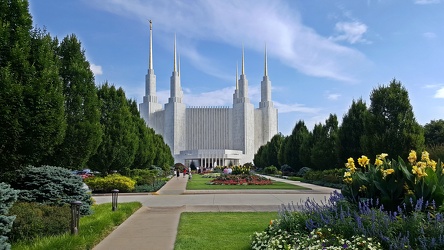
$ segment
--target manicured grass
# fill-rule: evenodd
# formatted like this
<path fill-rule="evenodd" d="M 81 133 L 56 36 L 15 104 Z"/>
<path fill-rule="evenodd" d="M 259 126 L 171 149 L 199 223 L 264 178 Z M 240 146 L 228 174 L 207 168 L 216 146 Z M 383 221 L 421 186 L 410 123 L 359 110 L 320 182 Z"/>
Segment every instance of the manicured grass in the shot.
<path fill-rule="evenodd" d="M 271 220 L 277 219 L 277 212 L 202 212 L 196 213 L 190 212 L 186 212 L 181 214 L 174 250 L 186 250 L 191 249 L 196 250 L 203 249 L 233 250 L 231 249 L 244 250 L 250 249 L 251 235 L 255 232 L 261 232 L 266 229 Z"/>
<path fill-rule="evenodd" d="M 129 203 L 118 203 L 118 210 L 112 211 L 111 203 L 102 204 L 93 206 L 94 213 L 92 215 L 86 216 L 80 218 L 79 233 L 77 236 L 72 236 L 69 232 L 62 235 L 35 239 L 31 242 L 18 242 L 12 244 L 12 250 L 20 250 L 24 249 L 29 250 L 34 249 L 32 250 L 62 249 L 66 250 L 75 249 L 91 249 L 103 239 L 118 225 L 119 225 L 143 205 L 138 202 L 133 202 Z"/>
<path fill-rule="evenodd" d="M 308 188 L 303 187 L 282 182 L 273 181 L 273 185 L 211 185 L 205 184 L 213 180 L 210 178 L 202 178 L 201 175 L 196 174 L 192 175 L 192 179 L 188 181 L 187 186 L 187 190 L 218 190 L 237 189 L 241 190 L 252 189 L 273 189 L 294 190 L 307 190 Z"/>

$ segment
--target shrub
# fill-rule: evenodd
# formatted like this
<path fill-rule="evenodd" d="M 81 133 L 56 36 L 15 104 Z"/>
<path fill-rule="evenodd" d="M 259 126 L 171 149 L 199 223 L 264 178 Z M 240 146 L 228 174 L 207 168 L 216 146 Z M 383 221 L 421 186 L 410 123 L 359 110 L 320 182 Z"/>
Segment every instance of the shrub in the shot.
<path fill-rule="evenodd" d="M 33 203 L 23 202 L 16 202 L 9 212 L 17 216 L 14 222 L 11 233 L 11 240 L 15 242 L 23 240 L 31 240 L 35 238 L 47 236 L 63 234 L 70 230 L 70 217 L 71 211 L 69 205 L 59 206 L 54 206 L 31 202 Z"/>
<path fill-rule="evenodd" d="M 0 249 L 10 249 L 10 245 L 11 244 L 7 243 L 8 237 L 6 236 L 11 230 L 15 217 L 14 215 L 8 215 L 11 207 L 17 199 L 17 193 L 19 192 L 11 188 L 9 184 L 4 183 L 0 183 Z"/>
<path fill-rule="evenodd" d="M 158 174 L 158 171 L 156 170 L 140 169 L 131 169 L 133 170 L 129 170 L 126 174 L 131 178 L 136 181 L 136 185 L 151 185 L 154 183 L 155 179 Z"/>
<path fill-rule="evenodd" d="M 285 164 L 281 166 L 280 170 L 282 173 L 282 175 L 288 176 L 292 176 L 294 173 L 294 171 L 292 167 L 286 164 Z"/>
<path fill-rule="evenodd" d="M 103 177 L 95 177 L 86 179 L 85 182 L 93 191 L 94 192 L 111 192 L 111 190 L 116 189 L 117 189 L 121 192 L 130 192 L 134 190 L 136 182 L 132 179 L 128 177 L 120 175 L 121 174 L 114 174 Z"/>
<path fill-rule="evenodd" d="M 312 169 L 307 167 L 302 167 L 297 173 L 296 175 L 300 177 L 304 177 L 306 173 L 309 173 L 307 172 L 312 171 Z"/>
<path fill-rule="evenodd" d="M 441 160 L 442 163 L 444 160 L 444 143 L 440 144 L 435 144 L 429 145 L 426 147 L 428 152 L 430 153 L 430 158 Z"/>
<path fill-rule="evenodd" d="M 19 201 L 30 202 L 36 202 L 51 205 L 62 206 L 66 204 L 70 204 L 73 201 L 81 201 L 82 205 L 80 209 L 82 215 L 91 214 L 91 208 L 92 202 L 90 193 L 85 189 L 83 187 L 83 182 L 81 177 L 72 174 L 70 170 L 64 168 L 49 166 L 36 167 L 32 166 L 29 166 L 17 174 L 17 179 L 13 184 L 14 188 L 20 191 L 18 198 Z"/>
<path fill-rule="evenodd" d="M 279 171 L 278 170 L 275 166 L 271 165 L 273 166 L 269 166 L 265 168 L 264 169 L 264 173 L 267 174 L 278 174 Z"/>
<path fill-rule="evenodd" d="M 133 191 L 134 192 L 153 192 L 157 191 L 162 187 L 165 185 L 166 181 L 164 180 L 159 180 L 150 185 L 136 185 Z"/>
<path fill-rule="evenodd" d="M 233 175 L 244 174 L 248 174 L 246 175 L 250 174 L 250 167 L 248 166 L 233 166 L 232 169 L 232 173 Z"/>

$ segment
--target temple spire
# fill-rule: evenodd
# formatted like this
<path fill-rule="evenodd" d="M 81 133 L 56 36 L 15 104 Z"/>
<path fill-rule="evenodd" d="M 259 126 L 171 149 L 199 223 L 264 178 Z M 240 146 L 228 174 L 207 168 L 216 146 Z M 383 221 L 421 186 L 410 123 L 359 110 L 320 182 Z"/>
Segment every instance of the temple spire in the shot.
<path fill-rule="evenodd" d="M 153 69 L 153 65 L 152 50 L 152 20 L 149 20 L 150 26 L 150 35 L 149 52 L 149 69 Z"/>
<path fill-rule="evenodd" d="M 236 65 L 236 90 L 240 89 L 239 88 L 238 83 L 238 62 Z"/>
<path fill-rule="evenodd" d="M 244 73 L 244 45 L 242 45 L 242 62 L 241 75 L 244 75 L 245 71 Z"/>
<path fill-rule="evenodd" d="M 175 33 L 174 42 L 174 68 L 173 72 L 176 72 L 176 35 Z"/>
<path fill-rule="evenodd" d="M 265 59 L 264 66 L 264 76 L 268 76 L 268 70 L 267 55 L 267 47 L 265 42 L 265 57 L 264 61 Z"/>
<path fill-rule="evenodd" d="M 178 74 L 180 77 L 180 53 L 178 56 Z"/>

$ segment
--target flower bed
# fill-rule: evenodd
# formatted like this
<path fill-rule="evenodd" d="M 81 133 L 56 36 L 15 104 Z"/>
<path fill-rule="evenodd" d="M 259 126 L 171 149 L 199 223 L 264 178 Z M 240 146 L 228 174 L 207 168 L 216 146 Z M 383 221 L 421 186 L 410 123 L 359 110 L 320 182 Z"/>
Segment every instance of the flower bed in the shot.
<path fill-rule="evenodd" d="M 214 185 L 271 185 L 272 181 L 268 178 L 255 175 L 251 175 L 241 174 L 239 175 L 222 175 L 214 179 L 210 182 L 207 184 Z"/>

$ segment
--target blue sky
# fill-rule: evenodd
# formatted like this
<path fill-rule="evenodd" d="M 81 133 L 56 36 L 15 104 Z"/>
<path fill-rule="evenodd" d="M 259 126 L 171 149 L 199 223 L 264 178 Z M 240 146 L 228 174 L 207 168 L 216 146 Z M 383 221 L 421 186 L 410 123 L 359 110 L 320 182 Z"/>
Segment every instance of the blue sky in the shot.
<path fill-rule="evenodd" d="M 273 1 L 251 0 L 197 0 L 193 1 L 171 0 L 162 1 L 148 0 L 48 0 L 42 1 L 30 0 L 30 10 L 36 27 L 45 27 L 53 35 L 61 39 L 72 32 L 80 39 L 94 73 L 97 85 L 107 81 L 124 89 L 128 98 L 136 99 L 140 104 L 145 91 L 145 77 L 148 66 L 149 36 L 149 20 L 153 20 L 153 54 L 154 68 L 157 79 L 157 92 L 160 102 L 165 103 L 169 95 L 169 81 L 173 68 L 173 46 L 175 33 L 177 38 L 177 52 L 180 56 L 181 68 L 181 82 L 184 93 L 184 102 L 191 106 L 231 106 L 235 84 L 236 64 L 241 64 L 242 45 L 245 49 L 245 73 L 249 83 L 249 95 L 252 103 L 257 107 L 260 100 L 260 85 L 264 72 L 264 47 L 266 43 L 268 54 L 268 73 L 272 83 L 272 98 L 279 111 L 279 131 L 288 136 L 298 120 L 304 120 L 310 131 L 316 123 L 324 123 L 330 113 L 337 115 L 340 122 L 354 100 L 361 98 L 369 105 L 369 98 L 372 90 L 388 83 L 395 77 L 408 91 L 417 121 L 422 125 L 444 117 L 444 1 L 440 0 L 333 0 L 329 1 L 321 0 L 277 0 Z"/>

